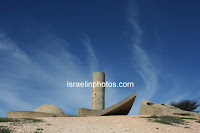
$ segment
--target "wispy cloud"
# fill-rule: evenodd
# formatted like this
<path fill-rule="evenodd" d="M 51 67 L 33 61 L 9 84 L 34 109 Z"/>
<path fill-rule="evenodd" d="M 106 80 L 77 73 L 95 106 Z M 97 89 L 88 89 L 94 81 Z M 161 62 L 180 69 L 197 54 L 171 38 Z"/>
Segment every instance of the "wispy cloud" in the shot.
<path fill-rule="evenodd" d="M 83 39 L 82 38 L 82 43 L 85 47 L 86 55 L 82 55 L 88 60 L 87 64 L 82 62 L 80 58 L 70 52 L 71 44 L 64 40 L 51 35 L 40 40 L 41 45 L 45 45 L 46 47 L 38 49 L 34 47 L 31 47 L 32 52 L 23 50 L 11 39 L 7 37 L 3 34 L 1 34 L 0 41 L 0 59 L 1 63 L 0 70 L 1 75 L 0 76 L 0 101 L 2 109 L 1 112 L 1 116 L 5 117 L 7 112 L 13 110 L 34 110 L 39 106 L 45 104 L 53 104 L 57 105 L 63 109 L 65 113 L 73 114 L 77 114 L 79 108 L 91 108 L 92 102 L 92 88 L 66 88 L 66 81 L 92 81 L 92 73 L 99 70 L 103 72 L 103 69 L 98 69 L 98 61 L 96 57 L 95 53 L 92 47 L 92 42 L 88 35 L 85 35 Z M 106 107 L 107 107 L 119 101 L 119 100 L 116 94 L 118 94 L 114 88 L 106 88 Z M 107 79 L 112 82 L 112 76 L 107 74 Z"/>
<path fill-rule="evenodd" d="M 138 73 L 142 79 L 144 84 L 144 88 L 138 88 L 136 101 L 133 107 L 134 113 L 134 114 L 138 114 L 139 110 L 142 100 L 158 101 L 164 103 L 168 104 L 172 101 L 179 101 L 188 97 L 189 95 L 188 93 L 184 93 L 182 90 L 186 89 L 182 87 L 181 84 L 177 78 L 168 72 L 162 71 L 161 70 L 157 68 L 155 63 L 152 63 L 152 61 L 150 57 L 146 51 L 145 51 L 143 43 L 143 34 L 145 33 L 142 29 L 138 22 L 138 19 L 137 6 L 134 6 L 131 11 L 131 14 L 129 20 L 130 23 L 133 31 L 132 36 L 132 45 L 131 43 L 133 56 L 132 58 L 133 63 L 132 63 L 134 68 Z M 156 98 L 154 97 L 159 98 L 163 97 L 162 100 L 154 99 Z M 165 84 L 160 83 L 160 81 L 164 82 Z"/>
<path fill-rule="evenodd" d="M 29 60 L 26 54 L 18 48 L 15 44 L 15 42 L 8 38 L 6 38 L 5 34 L 0 33 L 0 50 L 4 50 L 9 52 L 10 54 L 16 58 L 24 61 L 28 61 Z"/>
<path fill-rule="evenodd" d="M 84 36 L 82 40 L 82 42 L 86 48 L 87 49 L 89 58 L 88 59 L 92 72 L 94 72 L 96 68 L 97 70 L 98 68 L 98 62 L 94 51 L 92 47 L 92 43 L 91 40 L 87 34 L 84 34 Z"/>
<path fill-rule="evenodd" d="M 79 108 L 83 107 L 87 108 L 91 108 L 91 88 L 66 88 L 66 81 L 84 81 L 86 80 L 91 81 L 91 70 L 87 69 L 90 64 L 86 65 L 83 65 L 80 59 L 75 55 L 71 53 L 69 49 L 70 45 L 67 41 L 58 38 L 52 37 L 45 39 L 42 43 L 47 46 L 45 49 L 36 49 L 32 48 L 33 52 L 29 57 L 26 53 L 26 51 L 21 50 L 19 46 L 13 41 L 7 37 L 1 33 L 0 42 L 0 55 L 1 53 L 0 59 L 1 63 L 0 70 L 1 75 L 0 76 L 0 101 L 3 112 L 1 112 L 1 116 L 5 117 L 7 112 L 13 110 L 33 110 L 39 106 L 43 104 L 55 104 L 61 107 L 66 113 L 70 113 L 77 114 Z M 90 58 L 90 61 L 97 62 L 95 55 L 90 45 L 90 42 L 87 42 L 89 56 L 90 54 L 92 58 L 86 56 L 86 58 Z"/>
<path fill-rule="evenodd" d="M 137 66 L 133 65 L 136 70 L 143 80 L 144 82 L 144 88 L 138 88 L 137 94 L 138 96 L 134 105 L 134 114 L 138 114 L 140 105 L 141 105 L 142 100 L 150 100 L 156 91 L 158 86 L 158 79 L 157 74 L 155 71 L 155 69 L 147 53 L 142 47 L 141 42 L 142 44 L 142 36 L 143 32 L 137 20 L 137 8 L 133 8 L 129 21 L 132 27 L 133 31 L 132 40 L 132 44 L 133 60 L 132 64 L 137 64 L 135 65 Z"/>
<path fill-rule="evenodd" d="M 136 61 L 138 66 L 139 66 L 139 70 L 138 72 L 140 76 L 141 76 L 144 82 L 145 86 L 144 90 L 142 90 L 147 92 L 142 95 L 147 99 L 147 100 L 151 98 L 154 94 L 156 90 L 158 85 L 157 76 L 156 72 L 155 72 L 152 64 L 146 53 L 137 45 L 133 45 L 134 49 L 135 61 Z"/>

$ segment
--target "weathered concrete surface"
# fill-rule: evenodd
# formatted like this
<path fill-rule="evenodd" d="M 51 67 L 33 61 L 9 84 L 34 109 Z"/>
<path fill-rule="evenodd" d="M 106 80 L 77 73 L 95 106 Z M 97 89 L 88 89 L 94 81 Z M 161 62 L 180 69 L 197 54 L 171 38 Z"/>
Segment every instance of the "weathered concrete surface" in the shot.
<path fill-rule="evenodd" d="M 40 112 L 30 111 L 10 111 L 9 113 L 8 111 L 7 117 L 10 118 L 33 118 L 48 117 L 77 117 L 79 116 L 75 115 L 61 114 L 49 113 Z"/>
<path fill-rule="evenodd" d="M 37 109 L 34 110 L 37 112 L 51 113 L 58 114 L 64 114 L 64 111 L 63 113 L 62 109 L 55 105 L 51 104 L 47 104 L 39 106 Z"/>
<path fill-rule="evenodd" d="M 148 101 L 144 100 L 144 102 L 143 100 L 140 108 L 139 115 L 186 115 L 191 116 L 200 117 L 200 114 L 198 113 L 187 111 L 182 110 L 176 107 L 166 104 L 158 104 Z"/>
<path fill-rule="evenodd" d="M 93 84 L 96 83 L 96 86 L 93 86 L 92 91 L 92 109 L 95 110 L 101 110 L 105 108 L 105 85 L 104 87 L 100 86 L 101 85 L 97 83 L 102 83 L 104 82 L 105 84 L 105 73 L 103 72 L 94 72 L 93 75 Z"/>
<path fill-rule="evenodd" d="M 100 110 L 87 109 L 85 108 L 81 108 L 79 109 L 78 110 L 78 115 L 81 116 L 88 116 L 88 114 L 92 114 Z"/>
<path fill-rule="evenodd" d="M 80 110 L 79 113 L 80 116 L 101 116 L 116 115 L 127 115 L 129 112 L 135 100 L 136 96 L 136 92 L 134 93 L 128 97 L 117 103 L 112 106 L 109 107 L 103 110 L 97 110 L 84 109 L 82 108 L 78 110 Z"/>
<path fill-rule="evenodd" d="M 72 115 L 64 114 L 64 111 L 63 113 L 62 109 L 55 105 L 49 104 L 44 104 L 46 105 L 42 105 L 38 107 L 35 111 L 14 111 L 8 112 L 7 117 L 10 118 L 32 118 L 47 117 L 75 117 L 78 115 Z"/>

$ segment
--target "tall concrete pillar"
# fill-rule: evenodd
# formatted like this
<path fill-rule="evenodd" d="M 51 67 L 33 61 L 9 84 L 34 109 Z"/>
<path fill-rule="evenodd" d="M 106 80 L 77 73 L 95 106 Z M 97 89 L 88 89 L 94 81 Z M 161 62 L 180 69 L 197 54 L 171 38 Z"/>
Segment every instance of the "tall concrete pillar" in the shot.
<path fill-rule="evenodd" d="M 106 82 L 105 81 L 105 73 L 103 72 L 94 72 L 93 75 L 93 83 L 96 83 L 96 86 L 93 86 L 92 91 L 92 109 L 97 110 L 101 110 L 105 108 L 105 87 L 100 86 L 100 85 L 101 84 L 97 84 L 97 80 L 100 83 Z"/>

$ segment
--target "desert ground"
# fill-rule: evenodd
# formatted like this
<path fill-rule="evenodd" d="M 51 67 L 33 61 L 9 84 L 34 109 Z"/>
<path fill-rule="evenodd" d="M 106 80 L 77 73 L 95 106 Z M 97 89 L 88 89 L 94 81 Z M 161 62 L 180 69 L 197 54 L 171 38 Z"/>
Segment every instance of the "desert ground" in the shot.
<path fill-rule="evenodd" d="M 200 119 L 189 119 L 184 119 L 184 124 L 174 124 L 172 125 L 160 123 L 155 122 L 154 119 L 152 119 L 147 116 L 141 116 L 137 115 L 135 116 L 107 116 L 85 117 L 55 117 L 43 118 L 39 118 L 37 119 L 42 119 L 42 121 L 36 122 L 0 122 L 0 127 L 4 127 L 9 129 L 13 132 L 22 133 L 125 133 L 179 133 L 200 133 L 200 123 L 198 123 Z"/>

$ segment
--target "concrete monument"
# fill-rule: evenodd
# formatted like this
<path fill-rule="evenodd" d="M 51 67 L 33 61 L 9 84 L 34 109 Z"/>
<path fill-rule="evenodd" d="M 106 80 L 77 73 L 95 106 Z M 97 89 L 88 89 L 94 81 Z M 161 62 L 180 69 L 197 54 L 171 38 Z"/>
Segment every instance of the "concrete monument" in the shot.
<path fill-rule="evenodd" d="M 95 110 L 101 110 L 105 108 L 105 87 L 95 86 L 93 86 L 92 91 L 92 109 Z M 105 83 L 105 73 L 103 72 L 94 72 L 93 75 L 93 83 L 102 83 L 100 84 Z"/>
<path fill-rule="evenodd" d="M 74 115 L 64 114 L 64 111 L 63 113 L 62 109 L 55 105 L 50 104 L 46 104 L 39 107 L 33 111 L 14 111 L 8 112 L 7 117 L 10 118 L 29 118 L 48 117 L 72 117 L 91 116 L 98 116 L 117 115 L 127 115 L 132 107 L 136 97 L 136 93 L 134 93 L 123 100 L 105 109 L 105 87 L 99 86 L 93 86 L 92 91 L 92 109 L 88 109 L 82 108 L 78 110 L 78 115 Z M 94 72 L 93 75 L 93 83 L 97 83 L 97 82 L 101 83 L 105 83 L 105 73 L 103 72 Z"/>
<path fill-rule="evenodd" d="M 140 108 L 139 115 L 180 115 L 189 116 L 200 117 L 200 114 L 195 112 L 185 111 L 173 106 L 166 104 L 158 104 L 148 101 L 144 100 L 144 102 L 143 100 Z"/>

